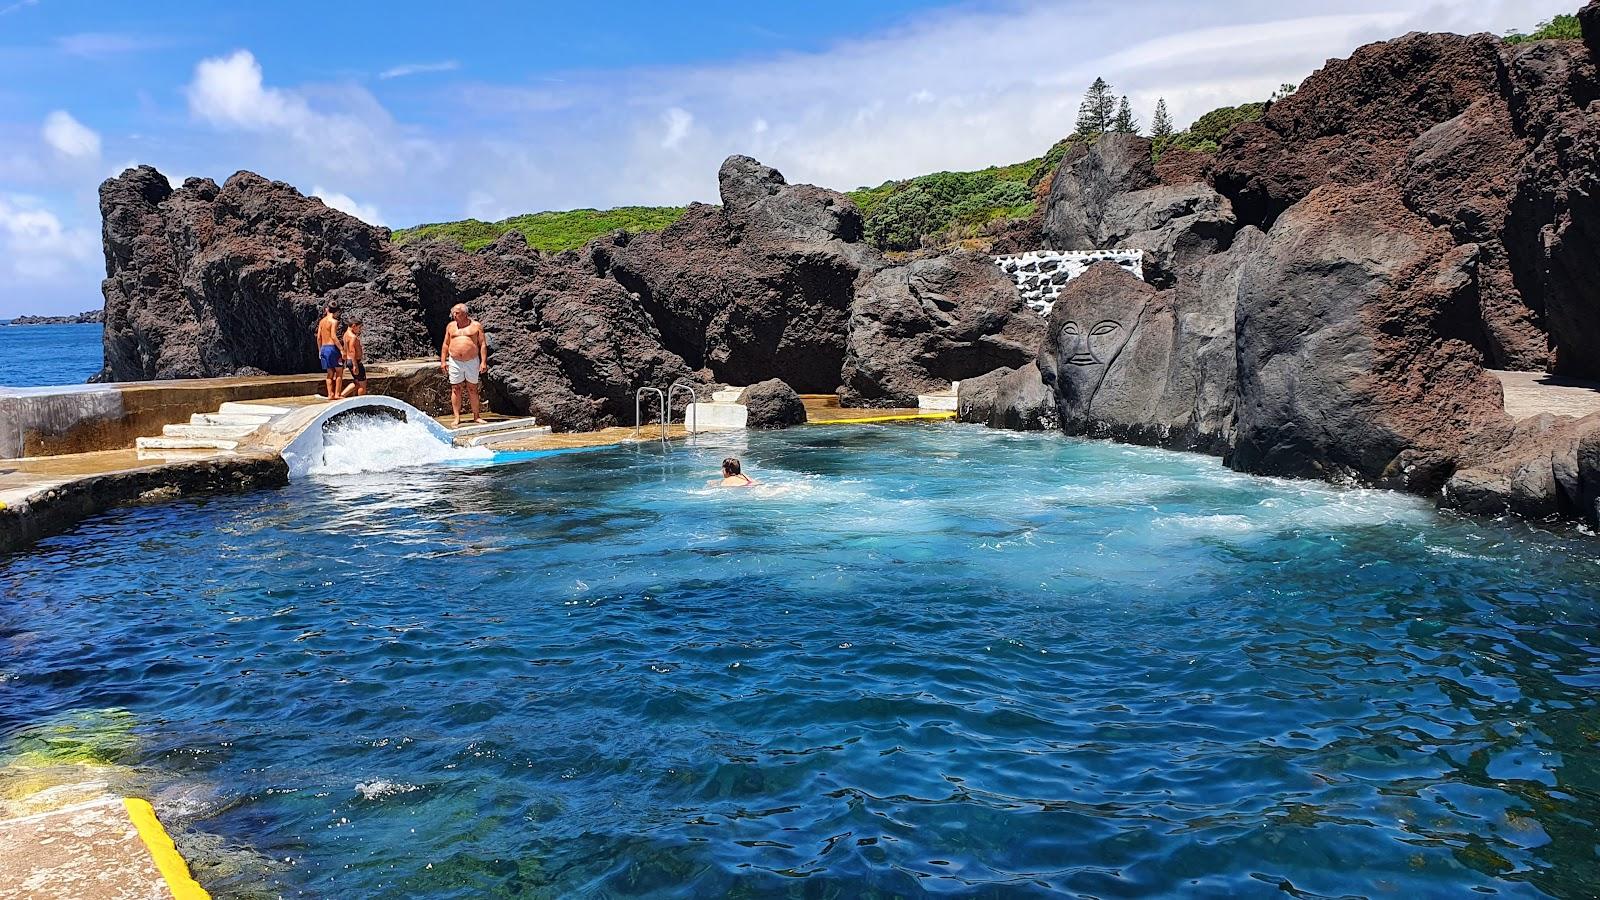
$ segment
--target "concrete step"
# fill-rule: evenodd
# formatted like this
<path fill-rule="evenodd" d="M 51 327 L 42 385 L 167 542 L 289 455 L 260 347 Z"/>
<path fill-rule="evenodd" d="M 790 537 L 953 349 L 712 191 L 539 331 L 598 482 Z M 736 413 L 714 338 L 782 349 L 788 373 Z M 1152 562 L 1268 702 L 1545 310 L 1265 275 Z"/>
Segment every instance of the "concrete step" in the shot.
<path fill-rule="evenodd" d="M 141 437 L 136 439 L 136 449 L 142 451 L 177 450 L 236 450 L 238 445 L 236 441 L 220 439 L 157 437 Z"/>
<path fill-rule="evenodd" d="M 737 402 L 745 389 L 742 387 L 733 387 L 712 392 L 711 397 L 711 402 L 722 403 L 733 403 Z"/>
<path fill-rule="evenodd" d="M 457 437 L 456 443 L 471 447 L 492 447 L 498 444 L 538 437 L 550 434 L 552 430 L 550 426 L 532 426 L 524 428 L 504 430 L 483 434 L 470 435 L 465 437 Z"/>
<path fill-rule="evenodd" d="M 748 409 L 742 404 L 723 402 L 689 404 L 685 411 L 685 424 L 690 429 L 696 431 L 742 429 L 747 427 Z"/>
<path fill-rule="evenodd" d="M 469 437 L 492 434 L 509 431 L 520 430 L 536 427 L 536 420 L 532 417 L 525 417 L 488 422 L 475 425 L 465 425 L 449 431 L 459 440 Z"/>
<path fill-rule="evenodd" d="M 244 402 L 230 402 L 222 403 L 218 410 L 219 414 L 236 415 L 234 414 L 277 416 L 285 415 L 291 411 L 289 407 L 269 405 L 264 403 Z"/>
<path fill-rule="evenodd" d="M 189 447 L 180 449 L 136 449 L 136 457 L 141 460 L 157 460 L 178 461 L 198 459 L 230 452 L 222 448 L 206 448 Z M 145 438 L 140 440 L 152 441 L 165 439 Z"/>
<path fill-rule="evenodd" d="M 170 424 L 164 426 L 162 436 L 170 438 L 220 439 L 228 440 L 245 437 L 257 429 L 258 425 L 207 425 L 185 424 Z"/>
<path fill-rule="evenodd" d="M 268 423 L 277 417 L 266 415 L 254 415 L 223 413 L 196 413 L 191 416 L 190 424 L 197 425 L 211 425 L 234 426 L 246 425 L 257 426 Z"/>

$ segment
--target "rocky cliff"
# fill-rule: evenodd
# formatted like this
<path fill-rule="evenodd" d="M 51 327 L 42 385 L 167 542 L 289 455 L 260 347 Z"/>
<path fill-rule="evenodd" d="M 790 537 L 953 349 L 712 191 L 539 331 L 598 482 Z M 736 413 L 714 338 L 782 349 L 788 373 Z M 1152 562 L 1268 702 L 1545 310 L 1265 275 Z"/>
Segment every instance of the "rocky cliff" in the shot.
<path fill-rule="evenodd" d="M 1148 284 L 1108 265 L 1093 267 L 1058 298 L 1033 366 L 1010 366 L 962 384 L 961 417 L 1002 427 L 1040 427 L 1216 453 L 1244 472 L 1354 480 L 1439 495 L 1458 507 L 1596 519 L 1600 483 L 1600 419 L 1545 416 L 1517 422 L 1506 414 L 1496 369 L 1545 370 L 1575 376 L 1600 376 L 1600 88 L 1594 47 L 1600 44 L 1599 0 L 1582 12 L 1585 40 L 1507 44 L 1490 35 L 1415 34 L 1365 47 L 1313 74 L 1298 90 L 1228 136 L 1214 159 L 1152 166 L 1145 141 L 1114 134 L 1068 155 L 1055 174 L 1042 224 L 1046 238 L 1063 250 L 1125 245 L 1149 250 Z"/>
<path fill-rule="evenodd" d="M 1491 35 L 1410 34 L 1329 62 L 1292 94 L 1228 135 L 1216 153 L 1174 152 L 1153 161 L 1149 142 L 1120 134 L 1072 147 L 1040 189 L 1044 208 L 1011 238 L 1071 251 L 1133 246 L 1147 251 L 1144 281 L 1109 265 L 1093 267 L 1063 291 L 1046 322 L 1027 310 L 1010 281 L 983 257 L 959 252 L 908 261 L 888 260 L 862 241 L 862 215 L 845 195 L 787 181 L 749 157 L 730 157 L 719 170 L 720 206 L 697 205 L 659 234 L 616 233 L 557 256 L 532 252 L 515 233 L 475 253 L 447 243 L 395 246 L 387 234 L 249 172 L 218 185 L 193 178 L 175 191 L 153 168 L 132 169 L 103 184 L 107 380 L 312 370 L 311 327 L 328 300 L 365 316 L 369 349 L 379 358 L 434 354 L 451 304 L 465 301 L 484 322 L 491 344 L 487 392 L 501 411 L 534 414 L 563 429 L 628 421 L 635 387 L 683 378 L 745 385 L 776 377 L 800 392 L 836 391 L 850 405 L 910 405 L 917 394 L 961 379 L 960 417 L 998 427 L 1042 428 L 1215 453 L 1240 471 L 1361 481 L 1434 495 L 1467 509 L 1595 519 L 1600 491 L 1600 417 L 1507 416 L 1495 368 L 1600 378 L 1600 0 L 1581 12 L 1585 40 L 1508 44 Z"/>
<path fill-rule="evenodd" d="M 377 360 L 437 354 L 451 305 L 464 302 L 483 323 L 491 346 L 486 391 L 496 410 L 537 416 L 560 429 L 587 429 L 631 420 L 635 388 L 688 377 L 707 383 L 751 384 L 776 376 L 803 392 L 841 392 L 854 403 L 914 405 L 916 395 L 1001 365 L 1026 363 L 1042 327 L 1008 279 L 981 257 L 964 254 L 897 267 L 863 242 L 860 213 L 842 193 L 787 183 L 776 170 L 736 155 L 720 171 L 721 206 L 698 205 L 660 234 L 611 234 L 575 252 L 553 255 L 532 251 L 515 232 L 474 253 L 448 242 L 394 245 L 387 230 L 367 225 L 285 185 L 242 171 L 222 185 L 194 178 L 175 190 L 150 166 L 130 169 L 100 187 L 107 264 L 105 362 L 100 381 L 315 371 L 313 325 L 328 302 L 364 319 L 367 350 Z"/>

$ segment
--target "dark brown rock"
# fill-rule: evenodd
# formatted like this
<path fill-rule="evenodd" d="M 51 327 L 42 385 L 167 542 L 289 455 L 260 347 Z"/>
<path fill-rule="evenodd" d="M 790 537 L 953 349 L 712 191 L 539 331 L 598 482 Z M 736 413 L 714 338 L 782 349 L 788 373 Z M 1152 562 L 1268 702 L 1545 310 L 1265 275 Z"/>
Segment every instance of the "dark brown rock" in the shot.
<path fill-rule="evenodd" d="M 1321 184 L 1360 184 L 1387 176 L 1405 158 L 1413 141 L 1433 127 L 1459 115 L 1478 99 L 1497 95 L 1500 41 L 1491 35 L 1415 34 L 1364 46 L 1345 59 L 1331 61 L 1303 82 L 1295 93 L 1272 104 L 1260 120 L 1239 125 L 1225 139 L 1216 159 L 1213 180 L 1218 190 L 1229 198 L 1240 223 L 1265 225 Z"/>
<path fill-rule="evenodd" d="M 854 291 L 840 394 L 845 405 L 917 406 L 917 394 L 946 389 L 951 382 L 979 375 L 1001 366 L 1015 367 L 1026 364 L 1034 354 L 1043 331 L 1043 321 L 1024 304 L 1014 282 L 985 256 L 965 250 L 917 261 L 864 274 Z"/>
<path fill-rule="evenodd" d="M 1158 182 L 1151 159 L 1151 146 L 1149 140 L 1132 135 L 1106 134 L 1089 144 L 1075 143 L 1063 157 L 1054 174 L 1046 205 L 1043 230 L 1051 248 L 1063 250 L 1087 250 L 1104 249 L 1107 207 L 1121 195 L 1155 186 Z"/>
<path fill-rule="evenodd" d="M 377 360 L 427 355 L 421 307 L 410 273 L 388 242 L 389 233 L 334 210 L 284 184 L 241 171 L 220 187 L 206 179 L 190 179 L 175 192 L 157 170 L 143 165 L 105 182 L 100 189 L 107 271 L 105 282 L 105 364 L 98 381 L 217 376 L 257 371 L 280 375 L 312 371 L 317 367 L 314 324 L 329 300 L 366 319 L 364 338 L 369 354 Z"/>
<path fill-rule="evenodd" d="M 1581 33 L 1592 60 L 1600 62 L 1600 0 L 1591 0 L 1577 12 L 1580 23 Z"/>
<path fill-rule="evenodd" d="M 1477 324 L 1474 247 L 1454 247 L 1448 235 L 1409 212 L 1391 192 L 1379 186 L 1326 185 L 1284 212 L 1240 273 L 1237 314 L 1238 430 L 1230 466 L 1266 474 L 1356 478 L 1422 492 L 1434 490 L 1459 467 L 1476 464 L 1506 442 L 1512 424 L 1503 411 L 1499 383 L 1482 369 L 1482 356 L 1467 339 Z"/>
<path fill-rule="evenodd" d="M 781 429 L 805 424 L 808 418 L 807 411 L 801 398 L 790 386 L 778 379 L 769 379 L 746 388 L 740 395 L 739 402 L 748 408 L 747 427 L 759 429 Z"/>
<path fill-rule="evenodd" d="M 831 392 L 839 386 L 853 286 L 859 274 L 883 264 L 877 254 L 861 243 L 861 218 L 853 203 L 841 194 L 805 185 L 788 185 L 779 173 L 745 157 L 730 157 L 719 174 L 723 206 L 694 205 L 680 221 L 662 232 L 600 243 L 592 254 L 597 266 L 633 293 L 660 325 L 665 345 L 695 368 L 708 368 L 725 383 L 748 383 L 775 376 L 808 393 Z"/>
<path fill-rule="evenodd" d="M 1016 369 L 1002 368 L 975 378 L 963 379 L 958 386 L 957 417 L 959 421 L 1013 430 L 1045 430 L 1060 427 L 1055 395 L 1042 381 L 1038 365 L 1031 362 Z"/>
<path fill-rule="evenodd" d="M 587 430 L 632 422 L 635 390 L 641 386 L 664 385 L 693 375 L 682 359 L 664 348 L 654 320 L 640 303 L 616 282 L 600 278 L 567 261 L 544 257 L 519 240 L 501 241 L 472 254 L 448 242 L 430 242 L 408 252 L 412 271 L 429 305 L 430 340 L 437 353 L 450 306 L 463 302 L 482 323 L 489 343 L 489 371 L 484 375 L 485 395 L 497 411 L 531 415 L 559 430 Z"/>

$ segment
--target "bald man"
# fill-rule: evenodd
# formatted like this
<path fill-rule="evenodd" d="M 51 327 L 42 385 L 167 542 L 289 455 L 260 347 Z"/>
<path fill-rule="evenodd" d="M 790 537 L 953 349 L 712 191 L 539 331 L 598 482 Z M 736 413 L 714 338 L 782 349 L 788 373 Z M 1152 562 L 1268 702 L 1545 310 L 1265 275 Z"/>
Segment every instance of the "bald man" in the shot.
<path fill-rule="evenodd" d="M 469 395 L 473 422 L 481 423 L 479 376 L 488 369 L 486 340 L 481 324 L 471 318 L 465 304 L 457 304 L 451 310 L 452 320 L 447 326 L 441 350 L 441 370 L 448 375 L 452 390 L 453 427 L 460 427 L 460 420 L 463 389 Z"/>

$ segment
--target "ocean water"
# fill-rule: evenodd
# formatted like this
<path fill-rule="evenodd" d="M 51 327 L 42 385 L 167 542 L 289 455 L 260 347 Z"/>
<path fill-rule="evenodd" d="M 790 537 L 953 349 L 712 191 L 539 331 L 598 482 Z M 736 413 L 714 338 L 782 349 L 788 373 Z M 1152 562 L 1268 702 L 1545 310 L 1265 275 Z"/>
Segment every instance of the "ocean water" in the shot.
<path fill-rule="evenodd" d="M 103 364 L 102 326 L 98 324 L 0 326 L 0 387 L 30 387 L 52 385 L 81 384 L 100 371 Z"/>
<path fill-rule="evenodd" d="M 77 715 L 117 721 L 121 759 L 140 773 L 219 897 L 260 889 L 289 896 L 1033 896 L 1588 896 L 1599 881 L 1600 569 L 1591 539 L 1453 517 L 1405 495 L 1234 475 L 1206 457 L 965 426 L 849 426 L 739 435 L 667 452 L 651 447 L 363 473 L 356 462 L 280 491 L 113 511 L 0 564 L 0 757 Z M 726 454 L 740 455 L 760 486 L 738 490 L 706 487 Z M 258 863 L 218 877 L 211 859 L 240 849 Z"/>

